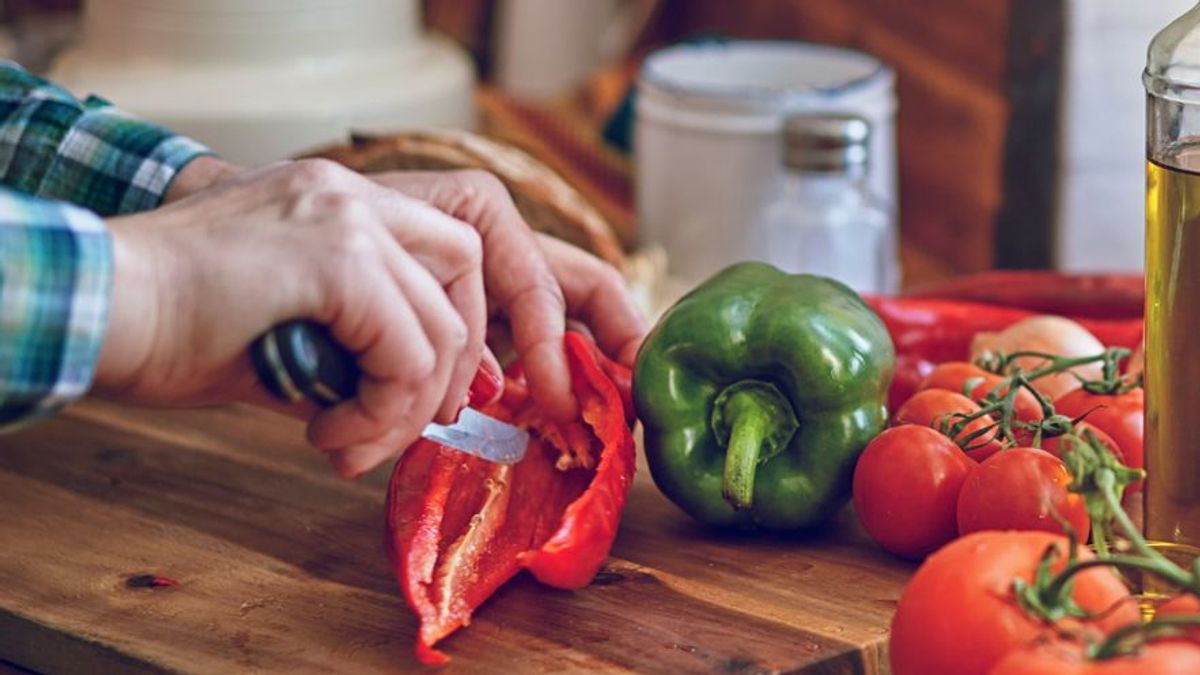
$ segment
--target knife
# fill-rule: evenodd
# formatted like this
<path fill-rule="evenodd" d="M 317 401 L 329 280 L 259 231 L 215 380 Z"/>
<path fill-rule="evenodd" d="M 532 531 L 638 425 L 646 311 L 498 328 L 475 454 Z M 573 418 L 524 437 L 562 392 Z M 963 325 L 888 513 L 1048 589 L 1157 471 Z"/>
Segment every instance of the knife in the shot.
<path fill-rule="evenodd" d="M 296 320 L 279 324 L 255 340 L 250 349 L 251 359 L 260 381 L 273 396 L 284 402 L 296 403 L 307 399 L 322 407 L 331 407 L 356 396 L 361 373 L 354 356 L 337 343 L 325 326 L 311 321 Z M 422 437 L 451 448 L 498 464 L 512 464 L 520 461 L 524 456 L 530 435 L 524 430 L 488 416 L 468 407 L 462 410 L 456 423 L 449 425 L 430 423 L 423 429 Z"/>

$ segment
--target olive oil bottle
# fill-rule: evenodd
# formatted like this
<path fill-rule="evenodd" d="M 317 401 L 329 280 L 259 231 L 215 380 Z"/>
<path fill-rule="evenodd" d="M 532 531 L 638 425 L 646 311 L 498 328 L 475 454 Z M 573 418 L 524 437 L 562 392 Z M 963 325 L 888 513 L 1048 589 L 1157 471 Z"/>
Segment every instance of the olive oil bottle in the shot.
<path fill-rule="evenodd" d="M 1200 507 L 1200 284 L 1200 4 L 1161 31 L 1150 44 L 1143 81 L 1147 91 L 1146 312 L 1146 458 L 1145 529 L 1147 538 L 1167 550 L 1200 552 Z"/>
<path fill-rule="evenodd" d="M 1200 172 L 1200 146 L 1193 158 L 1175 157 L 1176 167 L 1150 160 L 1147 169 L 1147 212 L 1146 261 L 1148 301 L 1146 311 L 1147 330 L 1146 371 L 1147 418 L 1146 423 L 1146 462 L 1149 472 L 1145 508 L 1147 538 L 1155 541 L 1200 544 L 1200 435 L 1197 424 L 1200 419 Z"/>

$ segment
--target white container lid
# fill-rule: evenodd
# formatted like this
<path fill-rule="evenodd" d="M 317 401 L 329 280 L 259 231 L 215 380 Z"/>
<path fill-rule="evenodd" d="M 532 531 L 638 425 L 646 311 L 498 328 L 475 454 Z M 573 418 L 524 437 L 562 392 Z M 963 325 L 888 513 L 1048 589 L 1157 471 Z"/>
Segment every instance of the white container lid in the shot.
<path fill-rule="evenodd" d="M 857 112 L 873 120 L 888 119 L 895 115 L 894 73 L 884 63 L 866 53 L 844 48 L 796 41 L 742 41 L 682 44 L 656 51 L 644 61 L 639 82 L 639 113 L 654 121 L 691 128 L 738 133 L 780 133 L 785 115 L 803 112 Z"/>

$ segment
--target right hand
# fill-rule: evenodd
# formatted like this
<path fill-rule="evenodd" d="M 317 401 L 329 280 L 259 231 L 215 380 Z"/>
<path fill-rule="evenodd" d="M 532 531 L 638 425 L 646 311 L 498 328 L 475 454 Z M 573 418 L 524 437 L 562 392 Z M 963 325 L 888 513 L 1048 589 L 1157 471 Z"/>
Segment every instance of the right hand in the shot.
<path fill-rule="evenodd" d="M 481 360 L 495 374 L 500 369 L 484 346 L 487 312 L 481 269 L 482 246 L 477 230 L 437 209 L 324 160 L 301 160 L 254 170 L 159 209 L 110 220 L 115 270 L 108 329 L 95 376 L 95 391 L 141 403 L 190 405 L 244 400 L 279 408 L 257 382 L 246 351 L 255 338 L 273 326 L 289 319 L 310 319 L 328 326 L 338 342 L 357 356 L 363 375 L 357 398 L 327 410 L 291 407 L 289 411 L 307 420 L 309 441 L 326 452 L 342 475 L 357 475 L 414 441 L 429 420 L 453 421 Z"/>

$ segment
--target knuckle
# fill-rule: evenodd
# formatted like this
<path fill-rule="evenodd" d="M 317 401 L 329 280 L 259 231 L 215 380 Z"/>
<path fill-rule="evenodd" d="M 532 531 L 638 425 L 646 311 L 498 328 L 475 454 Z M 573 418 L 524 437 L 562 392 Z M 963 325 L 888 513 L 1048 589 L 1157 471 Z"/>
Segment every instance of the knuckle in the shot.
<path fill-rule="evenodd" d="M 468 227 L 459 227 L 460 241 L 456 244 L 456 249 L 464 266 L 473 268 L 478 267 L 482 264 L 484 252 L 483 238 L 475 229 Z"/>
<path fill-rule="evenodd" d="M 469 332 L 466 324 L 456 312 L 448 323 L 446 330 L 446 341 L 449 347 L 456 353 L 460 353 L 468 347 Z"/>
<path fill-rule="evenodd" d="M 412 381 L 424 384 L 430 383 L 436 370 L 437 361 L 435 351 L 431 348 L 423 346 L 412 355 L 410 363 L 405 364 L 405 369 Z"/>
<path fill-rule="evenodd" d="M 307 158 L 293 162 L 288 173 L 289 185 L 293 190 L 308 191 L 316 187 L 327 187 L 337 184 L 348 176 L 354 174 L 350 170 L 334 161 L 322 158 Z"/>
<path fill-rule="evenodd" d="M 345 282 L 361 274 L 365 261 L 377 255 L 377 247 L 372 237 L 366 228 L 357 225 L 352 221 L 337 220 L 330 223 L 326 230 L 329 236 L 323 244 L 322 259 L 326 261 L 329 270 L 336 279 Z"/>
<path fill-rule="evenodd" d="M 451 178 L 459 203 L 472 210 L 488 210 L 514 204 L 511 195 L 506 185 L 495 174 L 483 169 L 466 169 L 453 172 Z"/>
<path fill-rule="evenodd" d="M 620 290 L 625 288 L 625 280 L 622 274 L 613 266 L 598 260 L 597 280 L 600 286 L 607 289 L 616 290 Z"/>

